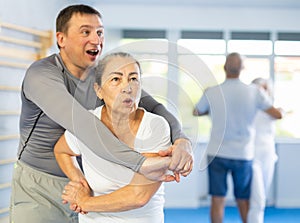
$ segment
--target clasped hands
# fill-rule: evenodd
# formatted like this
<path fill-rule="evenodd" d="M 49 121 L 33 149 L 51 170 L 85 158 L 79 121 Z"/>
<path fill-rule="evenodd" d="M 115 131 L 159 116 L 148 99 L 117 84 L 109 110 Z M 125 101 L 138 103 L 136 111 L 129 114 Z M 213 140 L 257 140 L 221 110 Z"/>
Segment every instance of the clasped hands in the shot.
<path fill-rule="evenodd" d="M 193 156 L 191 144 L 189 140 L 185 139 L 177 139 L 173 145 L 166 150 L 162 150 L 157 153 L 161 157 L 150 158 L 152 157 L 147 158 L 141 167 L 139 172 L 149 179 L 155 181 L 160 181 L 167 182 L 174 181 L 180 182 L 180 175 L 185 177 L 189 175 L 193 168 Z M 174 173 L 169 175 L 170 171 Z M 166 170 L 170 170 L 167 174 Z"/>

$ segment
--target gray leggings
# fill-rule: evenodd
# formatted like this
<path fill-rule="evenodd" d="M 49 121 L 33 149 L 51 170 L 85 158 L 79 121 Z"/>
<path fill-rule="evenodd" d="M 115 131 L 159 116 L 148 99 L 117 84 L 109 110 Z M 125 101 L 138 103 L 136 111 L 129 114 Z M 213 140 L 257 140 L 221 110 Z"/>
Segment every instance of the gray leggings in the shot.
<path fill-rule="evenodd" d="M 54 176 L 37 170 L 20 161 L 17 161 L 14 168 L 10 208 L 10 223 L 22 223 L 26 222 L 35 223 L 78 223 L 78 215 L 69 209 L 69 204 L 62 204 L 61 194 L 64 187 L 69 180 L 66 178 Z"/>

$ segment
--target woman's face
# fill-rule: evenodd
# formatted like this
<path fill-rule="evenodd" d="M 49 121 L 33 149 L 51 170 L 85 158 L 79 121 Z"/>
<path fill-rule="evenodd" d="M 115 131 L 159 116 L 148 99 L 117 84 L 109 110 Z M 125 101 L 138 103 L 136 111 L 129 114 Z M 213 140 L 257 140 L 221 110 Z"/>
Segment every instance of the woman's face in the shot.
<path fill-rule="evenodd" d="M 108 109 L 115 113 L 129 114 L 137 109 L 141 94 L 141 76 L 139 67 L 133 59 L 118 56 L 110 58 L 112 59 L 107 63 L 102 76 L 102 86 L 99 88 L 98 86 L 97 96 L 101 99 L 103 99 Z"/>

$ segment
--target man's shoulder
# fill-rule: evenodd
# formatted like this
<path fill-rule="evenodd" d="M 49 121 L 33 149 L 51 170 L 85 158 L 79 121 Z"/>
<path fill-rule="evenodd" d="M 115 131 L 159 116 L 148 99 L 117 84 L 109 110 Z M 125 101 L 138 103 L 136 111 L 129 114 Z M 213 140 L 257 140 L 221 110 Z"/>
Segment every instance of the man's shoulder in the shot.
<path fill-rule="evenodd" d="M 32 63 L 28 69 L 27 72 L 35 71 L 39 70 L 41 71 L 51 69 L 56 69 L 60 67 L 61 66 L 62 68 L 62 65 L 60 65 L 60 62 L 58 58 L 57 54 L 53 54 L 49 56 L 38 60 Z"/>
<path fill-rule="evenodd" d="M 54 64 L 55 60 L 55 59 L 57 56 L 57 54 L 53 54 L 51 55 L 50 55 L 46 57 L 39 59 L 33 62 L 29 68 L 38 66 L 42 64 L 45 64 L 50 63 Z"/>
<path fill-rule="evenodd" d="M 26 78 L 39 78 L 46 77 L 46 76 L 54 74 L 59 73 L 63 70 L 63 66 L 60 64 L 60 60 L 58 58 L 57 54 L 53 54 L 49 56 L 36 61 L 30 65 L 26 72 Z"/>

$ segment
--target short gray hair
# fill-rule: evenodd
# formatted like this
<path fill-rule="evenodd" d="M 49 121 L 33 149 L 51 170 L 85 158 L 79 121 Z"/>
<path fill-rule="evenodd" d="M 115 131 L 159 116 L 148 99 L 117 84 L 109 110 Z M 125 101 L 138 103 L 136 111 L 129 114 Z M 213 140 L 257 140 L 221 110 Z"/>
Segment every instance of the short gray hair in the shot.
<path fill-rule="evenodd" d="M 140 64 L 131 54 L 124 52 L 115 52 L 107 55 L 102 59 L 100 60 L 99 61 L 95 69 L 95 78 L 96 83 L 100 86 L 102 85 L 102 77 L 105 69 L 108 63 L 109 62 L 116 57 L 128 58 L 132 59 L 138 66 L 141 74 L 141 68 Z"/>

